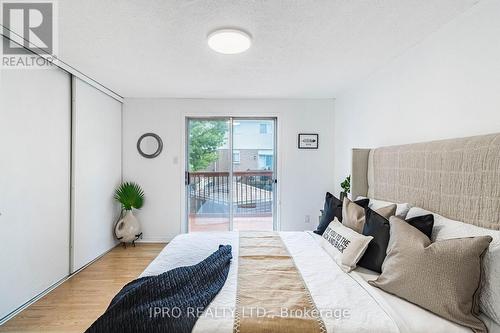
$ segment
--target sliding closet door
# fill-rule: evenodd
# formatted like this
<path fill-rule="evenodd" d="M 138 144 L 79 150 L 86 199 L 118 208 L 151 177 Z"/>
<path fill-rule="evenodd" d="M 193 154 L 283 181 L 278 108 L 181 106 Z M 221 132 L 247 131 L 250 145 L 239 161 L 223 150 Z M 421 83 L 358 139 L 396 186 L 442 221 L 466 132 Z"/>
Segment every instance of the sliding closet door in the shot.
<path fill-rule="evenodd" d="M 73 252 L 72 272 L 77 270 L 116 245 L 113 233 L 113 226 L 119 215 L 120 211 L 120 206 L 113 201 L 113 191 L 121 181 L 122 173 L 122 159 L 121 155 L 122 147 L 121 135 L 122 119 L 122 104 L 79 79 L 74 78 L 73 85 L 73 207 Z"/>
<path fill-rule="evenodd" d="M 67 276 L 69 272 L 70 166 L 70 75 L 58 69 L 0 70 L 0 256 L 0 319 L 50 286 Z"/>

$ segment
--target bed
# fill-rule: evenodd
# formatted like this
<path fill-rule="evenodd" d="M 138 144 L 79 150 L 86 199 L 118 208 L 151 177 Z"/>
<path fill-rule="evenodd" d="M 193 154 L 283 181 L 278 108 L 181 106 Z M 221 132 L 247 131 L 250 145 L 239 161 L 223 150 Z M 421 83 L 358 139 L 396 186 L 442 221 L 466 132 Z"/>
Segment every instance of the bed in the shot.
<path fill-rule="evenodd" d="M 348 316 L 335 318 L 323 317 L 328 332 L 455 332 L 471 332 L 469 330 L 436 316 L 429 312 L 369 285 L 365 280 L 374 278 L 374 273 L 359 268 L 348 274 L 344 273 L 320 246 L 318 242 L 319 236 L 309 232 L 281 232 L 280 235 L 291 253 L 318 308 L 329 309 L 348 310 Z M 224 316 L 200 316 L 192 332 L 233 333 L 235 300 L 236 295 L 238 232 L 225 232 L 223 233 L 197 233 L 178 235 L 146 269 L 141 276 L 155 275 L 180 266 L 195 264 L 207 257 L 221 244 L 229 244 L 233 246 L 233 262 L 226 282 L 223 288 L 210 305 L 212 309 L 228 309 Z M 493 323 L 484 317 L 493 333 Z M 216 314 L 216 310 L 209 311 Z"/>
<path fill-rule="evenodd" d="M 494 238 L 491 246 L 500 246 L 499 226 L 500 204 L 500 134 L 477 137 L 374 149 L 354 149 L 353 154 L 353 196 L 366 196 L 392 202 L 409 202 L 413 207 L 413 214 L 419 210 L 435 213 L 439 221 L 459 220 L 477 229 L 461 228 L 462 222 L 455 222 L 459 230 L 476 230 L 469 233 L 488 234 Z M 291 257 L 316 308 L 319 312 L 323 323 L 319 331 L 339 332 L 472 332 L 469 328 L 459 325 L 371 285 L 366 281 L 375 280 L 379 274 L 359 267 L 348 273 L 342 270 L 320 244 L 322 237 L 309 231 L 277 233 Z M 233 258 L 225 284 L 195 324 L 192 332 L 237 332 L 239 318 L 236 310 L 238 299 L 238 274 L 241 234 L 237 232 L 183 234 L 176 237 L 143 272 L 141 277 L 156 275 L 174 268 L 198 263 L 217 249 L 220 244 L 232 245 Z M 482 313 L 481 318 L 490 332 L 500 333 L 500 326 Z M 499 273 L 500 267 L 487 272 L 487 277 Z"/>

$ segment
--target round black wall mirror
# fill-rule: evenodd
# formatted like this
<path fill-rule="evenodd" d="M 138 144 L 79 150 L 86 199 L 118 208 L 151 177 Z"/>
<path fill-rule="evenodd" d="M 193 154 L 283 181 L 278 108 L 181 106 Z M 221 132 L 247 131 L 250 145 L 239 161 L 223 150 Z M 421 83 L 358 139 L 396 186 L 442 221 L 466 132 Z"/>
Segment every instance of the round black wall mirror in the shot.
<path fill-rule="evenodd" d="M 140 154 L 141 155 L 146 158 L 154 158 L 158 156 L 162 151 L 163 147 L 163 143 L 161 139 L 157 134 L 153 133 L 146 133 L 139 138 L 137 142 L 137 149 Z"/>

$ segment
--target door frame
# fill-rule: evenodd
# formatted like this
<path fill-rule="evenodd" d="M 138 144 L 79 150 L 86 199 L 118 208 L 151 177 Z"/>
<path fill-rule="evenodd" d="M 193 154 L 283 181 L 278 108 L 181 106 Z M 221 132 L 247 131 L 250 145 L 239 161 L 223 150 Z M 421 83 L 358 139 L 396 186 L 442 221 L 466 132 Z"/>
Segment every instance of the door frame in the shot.
<path fill-rule="evenodd" d="M 232 186 L 233 172 L 233 123 L 237 120 L 271 120 L 274 122 L 273 143 L 273 202 L 272 209 L 273 231 L 280 231 L 279 209 L 280 203 L 280 185 L 279 176 L 280 162 L 278 144 L 279 119 L 277 115 L 211 115 L 189 114 L 184 114 L 181 116 L 182 128 L 182 138 L 181 143 L 183 147 L 181 156 L 182 170 L 181 192 L 181 233 L 189 233 L 189 218 L 187 201 L 188 199 L 188 193 L 186 190 L 186 176 L 189 170 L 188 161 L 188 155 L 189 133 L 188 126 L 190 120 L 227 120 L 229 123 L 229 140 L 228 144 L 229 154 L 229 167 L 230 191 L 229 200 L 231 204 L 229 206 L 229 231 L 233 231 L 233 219 L 234 215 L 233 210 Z"/>

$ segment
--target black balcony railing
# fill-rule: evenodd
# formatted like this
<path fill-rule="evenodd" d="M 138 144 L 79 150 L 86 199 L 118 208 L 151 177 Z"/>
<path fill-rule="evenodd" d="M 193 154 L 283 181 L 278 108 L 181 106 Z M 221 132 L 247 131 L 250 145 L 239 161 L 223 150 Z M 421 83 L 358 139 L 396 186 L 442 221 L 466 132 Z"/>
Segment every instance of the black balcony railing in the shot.
<path fill-rule="evenodd" d="M 273 190 L 273 171 L 246 171 L 244 172 L 234 172 L 232 182 L 232 203 L 230 203 L 231 197 L 229 192 L 231 187 L 229 185 L 230 180 L 229 172 L 194 172 L 188 174 L 189 213 L 199 215 L 224 215 L 229 213 L 230 204 L 233 204 L 233 214 L 236 216 L 268 216 L 272 215 Z"/>

